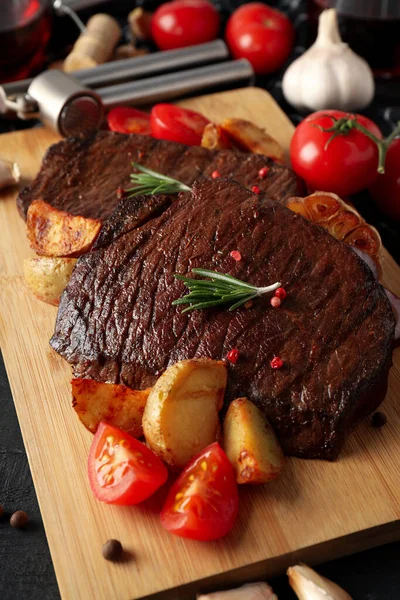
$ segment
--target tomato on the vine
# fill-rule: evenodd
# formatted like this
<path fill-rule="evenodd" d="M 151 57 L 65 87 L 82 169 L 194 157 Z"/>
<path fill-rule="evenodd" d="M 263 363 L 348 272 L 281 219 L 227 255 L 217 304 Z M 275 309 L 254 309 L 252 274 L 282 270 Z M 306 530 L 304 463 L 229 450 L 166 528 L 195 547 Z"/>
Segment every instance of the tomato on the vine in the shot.
<path fill-rule="evenodd" d="M 190 46 L 208 42 L 217 38 L 220 22 L 219 14 L 214 5 L 207 0 L 174 0 L 163 4 L 155 11 L 152 18 L 151 25 L 151 31 L 154 41 L 161 50 L 168 50 Z"/>
<path fill-rule="evenodd" d="M 336 193 L 340 196 L 347 196 L 358 192 L 370 186 L 378 178 L 378 145 L 364 133 L 354 128 L 338 135 L 322 130 L 332 128 L 337 120 L 342 119 L 355 120 L 381 141 L 382 134 L 378 127 L 369 118 L 359 115 L 350 115 L 344 112 L 336 110 L 323 110 L 311 114 L 300 123 L 296 129 L 291 142 L 290 151 L 290 157 L 294 171 L 303 179 L 310 191 L 324 191 Z"/>
<path fill-rule="evenodd" d="M 156 104 L 151 111 L 151 129 L 153 137 L 177 142 L 188 145 L 200 145 L 203 132 L 205 127 L 210 122 L 204 116 L 194 111 L 186 109 L 170 104 Z"/>
<path fill-rule="evenodd" d="M 132 505 L 141 502 L 150 496 L 162 485 L 166 482 L 168 475 L 167 469 L 158 457 L 142 443 L 120 429 L 101 421 L 94 437 L 90 450 L 88 461 L 88 470 L 90 485 L 93 493 L 98 500 L 108 503 L 120 505 Z"/>
<path fill-rule="evenodd" d="M 225 36 L 226 42 L 234 58 L 247 58 L 257 74 L 268 74 L 280 68 L 288 58 L 293 46 L 294 38 L 294 29 L 292 23 L 283 13 L 260 2 L 252 2 L 238 8 L 228 20 Z"/>
<path fill-rule="evenodd" d="M 178 536 L 199 540 L 214 540 L 227 534 L 232 528 L 238 512 L 238 491 L 233 468 L 228 458 L 218 443 L 213 443 L 205 449 L 191 461 L 173 485 L 170 490 L 161 514 L 162 525 L 170 532 Z"/>
<path fill-rule="evenodd" d="M 146 135 L 151 135 L 150 120 L 150 115 L 133 108 L 120 106 L 122 107 L 114 107 L 107 115 L 107 122 L 110 130 L 113 131 L 128 134 L 132 133 Z"/>
<path fill-rule="evenodd" d="M 393 141 L 389 147 L 387 152 L 385 164 L 385 173 L 379 175 L 370 188 L 371 195 L 383 212 L 393 219 L 400 221 L 400 138 Z"/>

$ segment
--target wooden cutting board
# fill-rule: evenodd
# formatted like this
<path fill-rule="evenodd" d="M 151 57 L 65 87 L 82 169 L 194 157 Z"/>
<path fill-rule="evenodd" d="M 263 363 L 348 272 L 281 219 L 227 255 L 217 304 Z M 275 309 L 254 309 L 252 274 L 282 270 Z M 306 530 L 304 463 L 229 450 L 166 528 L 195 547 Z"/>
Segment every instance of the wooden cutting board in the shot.
<path fill-rule="evenodd" d="M 162 493 L 138 507 L 122 508 L 103 505 L 95 501 L 90 491 L 86 473 L 86 459 L 92 437 L 80 423 L 71 407 L 70 368 L 48 345 L 57 310 L 37 300 L 25 288 L 22 273 L 22 260 L 31 255 L 24 233 L 24 223 L 16 212 L 14 191 L 0 198 L 0 341 L 61 593 L 64 600 L 131 600 L 158 593 L 157 598 L 192 599 L 197 591 L 273 575 L 300 559 L 314 563 L 400 538 L 400 351 L 395 352 L 389 380 L 389 391 L 383 407 L 389 422 L 382 430 L 373 429 L 367 419 L 351 437 L 337 463 L 289 459 L 280 479 L 264 487 L 242 488 L 240 514 L 233 531 L 225 539 L 212 543 L 185 541 L 167 534 L 160 525 L 158 513 L 163 499 Z M 287 147 L 293 130 L 291 123 L 268 94 L 261 89 L 248 88 L 184 101 L 182 105 L 198 110 L 215 121 L 231 116 L 247 118 L 262 126 Z M 44 150 L 58 138 L 44 128 L 0 136 L 0 157 L 18 161 L 25 179 L 37 173 Z M 119 538 L 127 552 L 124 562 L 112 564 L 102 559 L 101 546 L 109 538 Z M 400 269 L 385 251 L 384 284 L 400 295 Z"/>

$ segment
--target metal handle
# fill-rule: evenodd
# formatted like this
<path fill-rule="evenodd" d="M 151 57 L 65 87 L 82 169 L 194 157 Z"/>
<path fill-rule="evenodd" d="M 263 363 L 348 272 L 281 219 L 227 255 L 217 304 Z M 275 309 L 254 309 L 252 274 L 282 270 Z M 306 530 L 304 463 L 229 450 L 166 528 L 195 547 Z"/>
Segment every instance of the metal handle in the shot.
<path fill-rule="evenodd" d="M 131 104 L 142 105 L 176 98 L 199 92 L 215 87 L 223 87 L 230 84 L 245 84 L 252 83 L 254 79 L 254 72 L 249 62 L 245 59 L 217 64 L 160 76 L 153 78 L 102 88 L 97 91 L 105 107 L 109 108 L 123 104 Z"/>
<path fill-rule="evenodd" d="M 80 81 L 83 85 L 95 88 L 103 86 L 108 86 L 126 81 L 148 77 L 165 72 L 170 72 L 185 68 L 208 63 L 214 63 L 225 60 L 229 57 L 229 52 L 225 44 L 221 39 L 211 42 L 182 49 L 152 53 L 147 55 L 107 63 L 93 68 L 77 71 L 73 73 L 74 78 Z M 33 80 L 32 78 L 0 85 L 0 94 L 5 97 L 10 97 L 20 93 L 26 93 Z"/>
<path fill-rule="evenodd" d="M 85 9 L 93 6 L 98 4 L 102 4 L 108 1 L 109 0 L 63 0 L 63 4 L 66 5 L 75 11 L 77 11 Z"/>
<path fill-rule="evenodd" d="M 96 88 L 149 77 L 161 73 L 166 73 L 189 67 L 205 64 L 215 63 L 226 60 L 229 56 L 228 48 L 222 40 L 217 40 L 212 42 L 182 49 L 158 52 L 129 59 L 124 59 L 104 64 L 94 68 L 78 71 L 73 75 L 87 86 Z"/>

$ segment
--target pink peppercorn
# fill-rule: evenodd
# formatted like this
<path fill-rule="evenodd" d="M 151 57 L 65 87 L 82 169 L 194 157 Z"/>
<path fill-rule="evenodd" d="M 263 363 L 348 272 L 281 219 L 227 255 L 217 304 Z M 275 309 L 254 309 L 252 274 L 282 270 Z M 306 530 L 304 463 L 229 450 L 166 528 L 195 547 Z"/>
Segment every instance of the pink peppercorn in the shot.
<path fill-rule="evenodd" d="M 218 170 L 216 170 L 212 172 L 211 176 L 213 179 L 217 179 L 217 178 L 221 177 L 221 176 Z"/>
<path fill-rule="evenodd" d="M 280 287 L 275 290 L 275 296 L 282 300 L 283 300 L 286 298 L 287 294 L 286 290 L 282 287 Z"/>
<path fill-rule="evenodd" d="M 281 300 L 279 297 L 275 296 L 274 296 L 270 299 L 270 303 L 272 307 L 277 308 L 281 306 Z"/>
<path fill-rule="evenodd" d="M 235 348 L 231 350 L 230 350 L 227 355 L 227 360 L 233 364 L 236 364 L 238 360 L 239 356 L 239 351 Z"/>
<path fill-rule="evenodd" d="M 122 187 L 118 187 L 116 191 L 117 198 L 120 199 L 124 198 L 126 193 L 124 189 Z"/>
<path fill-rule="evenodd" d="M 267 167 L 263 167 L 259 170 L 258 174 L 261 179 L 265 179 L 268 174 L 269 170 L 269 168 Z"/>
<path fill-rule="evenodd" d="M 279 369 L 283 367 L 283 361 L 280 357 L 276 356 L 271 360 L 270 365 L 272 369 Z"/>
<path fill-rule="evenodd" d="M 253 185 L 251 188 L 251 192 L 252 190 L 255 194 L 259 195 L 261 192 L 260 188 L 256 185 Z"/>
<path fill-rule="evenodd" d="M 240 252 L 236 250 L 234 250 L 230 252 L 230 256 L 236 261 L 240 261 L 242 257 Z"/>

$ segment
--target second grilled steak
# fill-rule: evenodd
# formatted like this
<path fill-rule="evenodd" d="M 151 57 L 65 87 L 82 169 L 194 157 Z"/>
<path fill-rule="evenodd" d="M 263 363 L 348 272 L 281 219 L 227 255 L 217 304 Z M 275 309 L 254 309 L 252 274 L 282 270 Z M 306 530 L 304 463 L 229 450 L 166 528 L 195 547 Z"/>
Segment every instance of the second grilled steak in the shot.
<path fill-rule="evenodd" d="M 235 180 L 246 187 L 258 186 L 263 195 L 274 200 L 283 200 L 298 193 L 296 175 L 289 169 L 274 163 L 262 155 L 242 154 L 229 150 L 216 151 L 200 147 L 189 147 L 172 142 L 156 140 L 150 137 L 138 135 L 127 135 L 110 132 L 96 132 L 89 136 L 66 139 L 50 147 L 45 156 L 40 171 L 32 183 L 21 191 L 17 199 L 17 205 L 20 213 L 25 219 L 30 203 L 35 199 L 41 199 L 58 209 L 88 217 L 106 219 L 110 216 L 119 200 L 117 190 L 120 186 L 129 187 L 133 161 L 190 185 L 200 175 L 210 176 L 216 170 L 223 177 Z M 269 166 L 268 176 L 262 179 L 258 175 L 259 169 Z"/>

